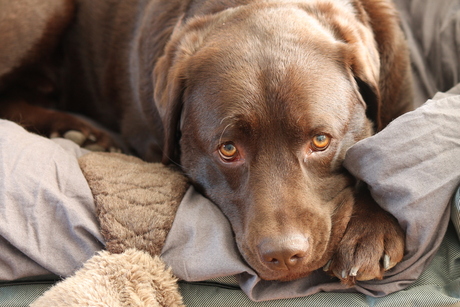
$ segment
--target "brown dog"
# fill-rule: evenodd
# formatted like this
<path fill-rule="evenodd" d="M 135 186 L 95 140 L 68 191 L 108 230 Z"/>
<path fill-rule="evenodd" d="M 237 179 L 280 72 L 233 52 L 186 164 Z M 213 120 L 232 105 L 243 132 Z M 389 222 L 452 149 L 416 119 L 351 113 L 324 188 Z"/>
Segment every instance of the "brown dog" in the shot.
<path fill-rule="evenodd" d="M 15 119 L 45 134 L 79 130 L 87 137 L 86 143 L 95 142 L 107 148 L 113 145 L 109 137 L 85 122 L 64 113 L 46 110 L 31 104 L 51 100 L 52 93 L 65 110 L 81 112 L 93 117 L 110 128 L 118 130 L 136 153 L 148 161 L 178 162 L 198 189 L 218 205 L 231 222 L 239 249 L 245 259 L 263 279 L 289 280 L 305 276 L 323 266 L 346 283 L 383 277 L 383 273 L 402 259 L 404 251 L 404 236 L 396 220 L 373 201 L 365 187 L 359 185 L 342 166 L 347 149 L 411 108 L 411 83 L 408 55 L 393 5 L 389 0 L 315 0 L 305 1 L 259 0 L 187 1 L 173 0 L 77 1 L 76 10 L 72 1 L 54 1 L 22 0 L 9 2 L 3 13 L 15 27 L 8 28 L 2 21 L 0 29 L 3 41 L 16 41 L 18 47 L 0 51 L 0 56 L 11 60 L 0 69 L 2 93 L 0 112 L 4 117 Z M 61 43 L 52 57 L 46 57 L 60 38 Z M 41 5 L 46 14 L 29 13 Z M 69 22 L 71 26 L 61 39 L 61 30 Z M 24 6 L 30 1 L 36 6 Z"/>

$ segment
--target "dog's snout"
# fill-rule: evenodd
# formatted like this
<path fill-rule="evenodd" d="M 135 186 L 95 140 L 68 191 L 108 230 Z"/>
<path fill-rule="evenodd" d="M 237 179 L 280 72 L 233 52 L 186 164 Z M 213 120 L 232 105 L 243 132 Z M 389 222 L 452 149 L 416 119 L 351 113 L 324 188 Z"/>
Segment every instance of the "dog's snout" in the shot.
<path fill-rule="evenodd" d="M 303 261 L 301 260 L 308 255 L 309 243 L 307 238 L 303 236 L 292 236 L 294 237 L 282 238 L 283 239 L 272 238 L 263 240 L 259 247 L 260 256 L 263 262 L 272 270 L 289 270 L 294 269 Z"/>

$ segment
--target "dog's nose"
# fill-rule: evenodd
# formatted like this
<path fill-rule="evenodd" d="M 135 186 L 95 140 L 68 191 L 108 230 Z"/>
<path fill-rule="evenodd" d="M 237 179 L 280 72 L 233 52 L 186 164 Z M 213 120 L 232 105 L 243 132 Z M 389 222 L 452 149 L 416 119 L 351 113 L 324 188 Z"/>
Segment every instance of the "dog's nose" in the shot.
<path fill-rule="evenodd" d="M 259 246 L 259 251 L 262 261 L 269 267 L 274 270 L 285 270 L 294 269 L 300 262 L 301 264 L 303 258 L 307 256 L 309 247 L 308 237 L 300 236 L 295 236 L 286 238 L 282 238 L 274 239 L 276 238 L 264 239 Z"/>

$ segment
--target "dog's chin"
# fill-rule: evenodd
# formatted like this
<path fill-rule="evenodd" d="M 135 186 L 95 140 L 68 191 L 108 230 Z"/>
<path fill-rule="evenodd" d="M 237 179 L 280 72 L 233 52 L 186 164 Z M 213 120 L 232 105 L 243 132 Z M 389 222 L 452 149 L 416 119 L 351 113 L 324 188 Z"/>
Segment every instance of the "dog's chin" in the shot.
<path fill-rule="evenodd" d="M 248 265 L 253 269 L 262 280 L 273 281 L 279 281 L 283 282 L 295 280 L 306 277 L 318 269 L 320 269 L 326 265 L 327 261 L 323 264 L 314 263 L 310 265 L 306 264 L 301 269 L 293 270 L 271 270 L 262 264 L 261 263 L 253 264 L 247 261 Z"/>
<path fill-rule="evenodd" d="M 285 273 L 275 272 L 271 272 L 259 274 L 258 272 L 258 275 L 261 279 L 269 281 L 277 281 L 286 282 L 306 277 L 312 273 L 314 271 L 304 271 L 306 272 Z"/>

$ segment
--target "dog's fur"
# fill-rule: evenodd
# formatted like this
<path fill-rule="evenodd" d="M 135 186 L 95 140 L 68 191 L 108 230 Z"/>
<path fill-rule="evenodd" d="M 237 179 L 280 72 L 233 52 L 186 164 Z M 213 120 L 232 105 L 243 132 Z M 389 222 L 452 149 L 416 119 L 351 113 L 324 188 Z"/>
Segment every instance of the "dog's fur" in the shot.
<path fill-rule="evenodd" d="M 0 34 L 10 40 L 24 37 L 16 47 L 0 51 L 0 57 L 11 59 L 8 64 L 0 63 L 1 116 L 20 121 L 30 128 L 45 134 L 80 130 L 87 136 L 93 134 L 104 148 L 114 145 L 106 134 L 67 114 L 43 109 L 36 105 L 57 96 L 60 107 L 68 111 L 81 112 L 120 132 L 136 153 L 147 160 L 179 163 L 198 189 L 215 202 L 231 222 L 239 249 L 247 262 L 265 279 L 288 280 L 305 276 L 323 266 L 346 283 L 383 277 L 383 272 L 402 260 L 404 249 L 404 235 L 395 219 L 377 206 L 364 186 L 358 185 L 342 166 L 347 149 L 358 141 L 383 128 L 393 119 L 411 108 L 411 81 L 408 54 L 393 4 L 388 0 L 311 0 L 307 1 L 259 0 L 148 0 L 110 0 L 100 1 L 78 0 L 75 7 L 71 0 L 54 1 L 47 5 L 47 14 L 30 14 L 34 6 L 25 6 L 26 2 L 38 4 L 38 0 L 11 0 L 3 13 L 16 27 L 9 28 L 0 20 Z M 325 148 L 315 147 L 313 139 L 318 136 L 331 140 Z M 222 156 L 223 144 L 236 151 L 230 160 Z M 36 33 L 15 33 L 20 27 L 37 29 Z M 62 37 L 62 30 L 67 24 L 68 29 Z"/>

